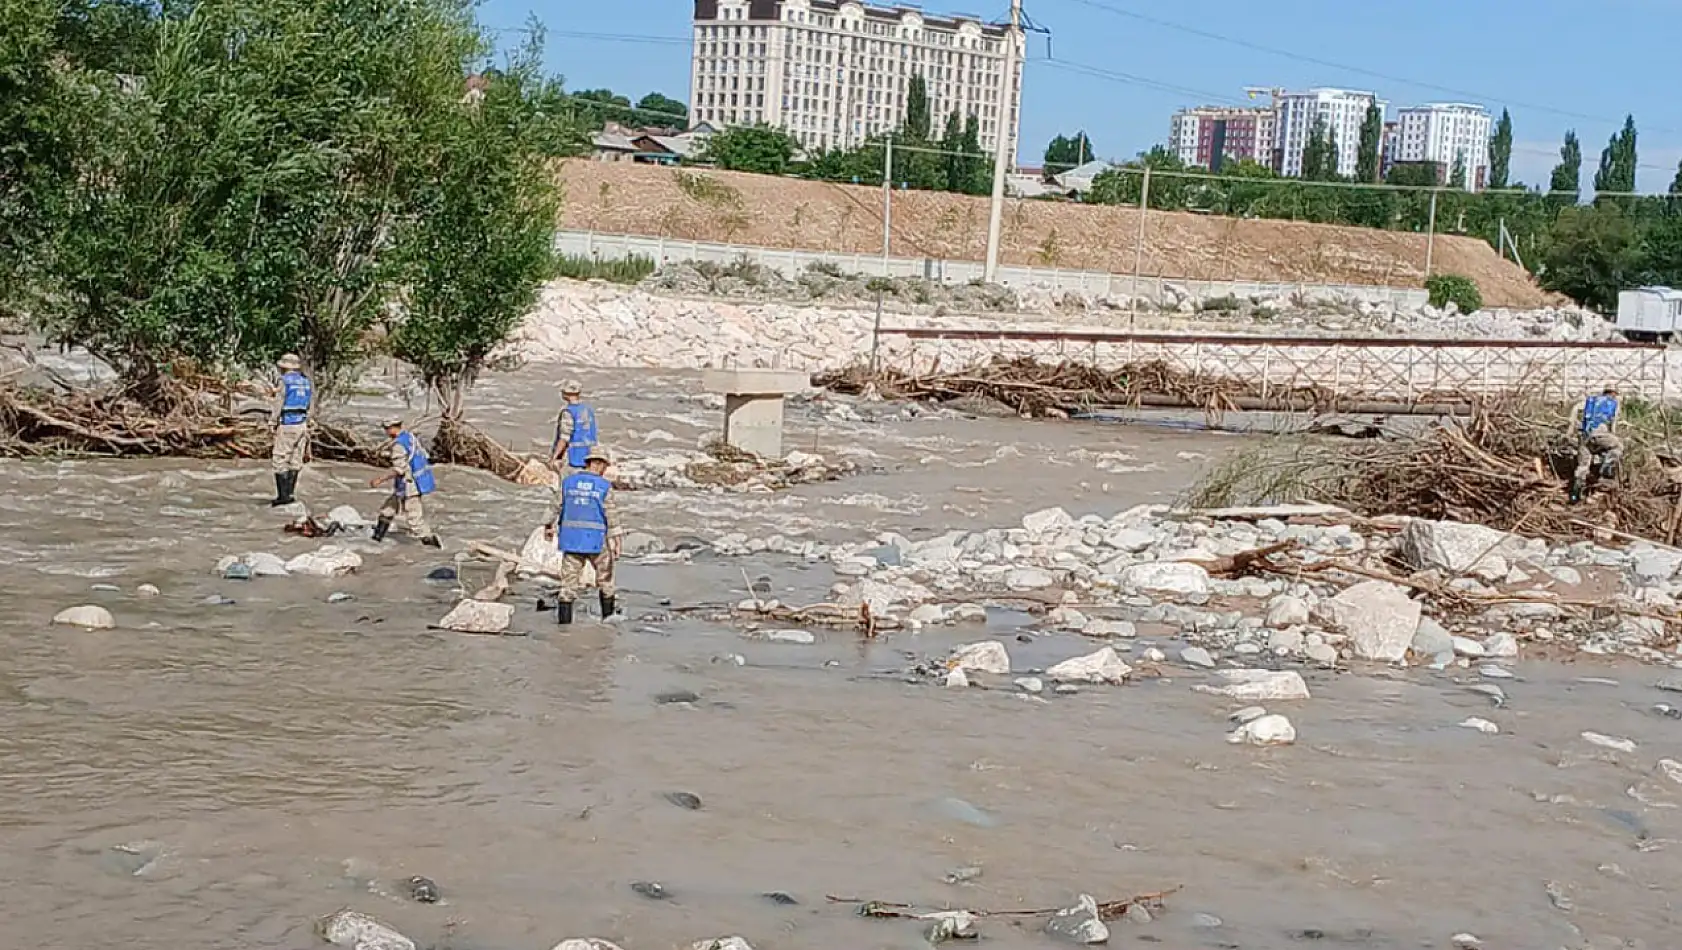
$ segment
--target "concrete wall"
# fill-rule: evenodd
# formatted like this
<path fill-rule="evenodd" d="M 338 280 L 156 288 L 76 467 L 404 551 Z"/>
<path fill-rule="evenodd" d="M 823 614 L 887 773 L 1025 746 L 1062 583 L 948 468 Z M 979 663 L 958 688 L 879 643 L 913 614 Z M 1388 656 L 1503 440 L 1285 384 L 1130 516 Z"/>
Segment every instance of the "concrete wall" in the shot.
<path fill-rule="evenodd" d="M 962 283 L 980 279 L 984 269 L 981 262 L 890 257 L 886 262 L 878 255 L 826 253 L 597 232 L 558 231 L 555 246 L 560 253 L 611 260 L 637 255 L 651 258 L 660 264 L 694 261 L 730 263 L 744 256 L 793 278 L 814 262 L 825 261 L 852 273 L 923 278 L 949 283 Z M 1299 294 L 1322 296 L 1340 295 L 1401 308 L 1418 308 L 1429 301 L 1426 290 L 1372 286 L 1181 280 L 1144 276 L 1136 283 L 1131 275 L 1025 266 L 1002 266 L 997 269 L 1000 284 L 1074 291 L 1096 296 L 1137 296 L 1160 302 L 1170 290 L 1200 298 L 1225 296 L 1248 297 Z"/>

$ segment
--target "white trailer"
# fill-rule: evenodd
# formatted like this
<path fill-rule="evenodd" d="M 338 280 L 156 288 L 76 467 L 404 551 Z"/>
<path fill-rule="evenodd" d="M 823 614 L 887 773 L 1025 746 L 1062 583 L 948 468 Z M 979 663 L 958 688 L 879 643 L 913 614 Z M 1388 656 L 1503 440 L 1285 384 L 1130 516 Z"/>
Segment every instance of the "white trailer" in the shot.
<path fill-rule="evenodd" d="M 1682 333 L 1682 291 L 1664 287 L 1644 287 L 1620 292 L 1615 326 L 1627 338 L 1640 341 L 1665 340 Z"/>

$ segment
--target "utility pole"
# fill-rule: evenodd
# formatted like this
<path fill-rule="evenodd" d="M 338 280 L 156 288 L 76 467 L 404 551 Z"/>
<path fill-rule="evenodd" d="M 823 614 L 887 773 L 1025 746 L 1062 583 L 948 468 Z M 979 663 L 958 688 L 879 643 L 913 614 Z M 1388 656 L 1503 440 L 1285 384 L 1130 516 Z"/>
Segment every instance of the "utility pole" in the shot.
<path fill-rule="evenodd" d="M 1425 278 L 1429 279 L 1432 275 L 1434 248 L 1434 239 L 1436 227 L 1438 196 L 1440 189 L 1433 189 L 1430 202 L 1425 263 Z"/>
<path fill-rule="evenodd" d="M 892 211 L 892 178 L 893 156 L 893 137 L 890 133 L 886 141 L 883 176 L 883 234 L 882 253 L 883 277 L 889 276 L 889 266 L 891 239 Z"/>
<path fill-rule="evenodd" d="M 1015 91 L 1018 41 L 1021 35 L 1021 0 L 1011 0 L 1010 23 L 1004 39 L 1006 50 L 1000 86 L 999 115 L 995 149 L 990 212 L 983 280 L 990 283 L 995 281 L 998 263 L 1004 189 L 1008 152 L 1013 144 L 1012 135 L 1019 120 Z"/>

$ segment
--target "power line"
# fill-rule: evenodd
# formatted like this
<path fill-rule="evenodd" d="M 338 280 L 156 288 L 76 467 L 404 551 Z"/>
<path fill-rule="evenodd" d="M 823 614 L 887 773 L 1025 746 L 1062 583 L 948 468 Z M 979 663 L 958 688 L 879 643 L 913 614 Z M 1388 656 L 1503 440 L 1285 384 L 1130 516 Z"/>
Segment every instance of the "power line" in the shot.
<path fill-rule="evenodd" d="M 1420 88 L 1486 101 L 1503 101 L 1509 105 L 1586 121 L 1602 122 L 1621 127 L 1623 120 L 1558 109 L 1553 107 L 1407 78 L 1367 68 L 1324 59 L 1167 20 L 1119 7 L 1101 0 L 1068 0 L 1074 3 L 1147 24 L 1250 50 Z M 1674 129 L 1653 128 L 1649 130 L 1676 134 Z"/>
<path fill-rule="evenodd" d="M 547 35 L 607 42 L 657 44 L 691 45 L 693 39 L 644 34 L 604 33 L 580 31 L 552 31 L 547 31 Z"/>

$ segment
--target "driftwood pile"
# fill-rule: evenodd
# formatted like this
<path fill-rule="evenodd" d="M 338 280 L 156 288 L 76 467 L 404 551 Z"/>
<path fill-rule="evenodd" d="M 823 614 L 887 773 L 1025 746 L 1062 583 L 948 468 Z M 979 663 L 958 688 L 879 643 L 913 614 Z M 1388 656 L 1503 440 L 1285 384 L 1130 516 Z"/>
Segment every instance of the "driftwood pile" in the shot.
<path fill-rule="evenodd" d="M 1682 511 L 1682 470 L 1670 460 L 1662 418 L 1626 421 L 1621 431 L 1627 450 L 1613 482 L 1591 482 L 1586 500 L 1571 505 L 1568 492 L 1577 454 L 1568 409 L 1513 392 L 1477 402 L 1470 417 L 1445 421 L 1410 433 L 1386 433 L 1386 438 L 1355 441 L 1283 437 L 1236 456 L 1209 474 L 1187 500 L 1197 507 L 1315 500 L 1338 505 L 1367 516 L 1402 515 L 1476 523 L 1552 540 L 1633 538 L 1674 544 Z"/>

